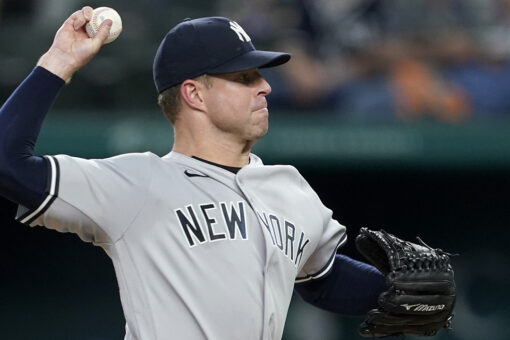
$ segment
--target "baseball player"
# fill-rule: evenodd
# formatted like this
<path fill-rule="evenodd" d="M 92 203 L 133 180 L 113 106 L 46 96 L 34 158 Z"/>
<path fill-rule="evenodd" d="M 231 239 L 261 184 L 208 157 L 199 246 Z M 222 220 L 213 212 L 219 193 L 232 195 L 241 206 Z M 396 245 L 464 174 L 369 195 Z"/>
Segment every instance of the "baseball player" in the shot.
<path fill-rule="evenodd" d="M 386 289 L 384 277 L 375 267 L 336 253 L 346 241 L 346 228 L 335 220 L 306 181 L 294 167 L 282 165 L 267 166 L 249 150 L 268 130 L 268 111 L 266 99 L 272 88 L 259 73 L 258 68 L 273 67 L 286 63 L 291 57 L 285 53 L 256 50 L 248 34 L 234 21 L 219 16 L 182 21 L 167 33 L 156 52 L 153 71 L 160 107 L 173 126 L 175 137 L 172 151 L 162 158 L 150 152 L 125 154 L 106 159 L 89 160 L 63 155 L 35 156 L 33 150 L 44 118 L 63 86 L 99 51 L 113 23 L 106 19 L 94 39 L 87 36 L 83 26 L 91 19 L 92 8 L 85 7 L 70 16 L 59 29 L 51 46 L 32 71 L 0 108 L 0 194 L 19 204 L 16 219 L 24 224 L 75 233 L 83 240 L 103 248 L 112 260 L 117 277 L 126 324 L 126 339 L 280 339 L 294 288 L 307 301 L 322 308 L 348 315 L 363 315 L 377 304 L 377 296 Z"/>

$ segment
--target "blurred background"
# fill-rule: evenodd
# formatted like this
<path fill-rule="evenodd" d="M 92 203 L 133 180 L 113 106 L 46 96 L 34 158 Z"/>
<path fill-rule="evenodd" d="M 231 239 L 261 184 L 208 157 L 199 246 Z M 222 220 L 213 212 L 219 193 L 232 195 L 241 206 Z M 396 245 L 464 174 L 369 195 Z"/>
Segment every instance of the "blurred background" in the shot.
<path fill-rule="evenodd" d="M 350 243 L 339 251 L 361 260 L 352 243 L 360 227 L 382 228 L 411 241 L 418 235 L 430 244 L 461 256 L 454 258 L 459 293 L 453 331 L 439 333 L 434 339 L 473 340 L 477 339 L 510 340 L 508 303 L 510 278 L 508 238 L 510 215 L 507 201 L 510 189 L 510 0 L 195 0 L 82 1 L 72 0 L 0 0 L 0 103 L 4 102 L 52 42 L 55 32 L 69 14 L 85 5 L 114 7 L 123 18 L 124 30 L 117 41 L 104 47 L 98 56 L 74 76 L 71 85 L 65 87 L 48 117 L 36 149 L 39 154 L 65 153 L 86 158 L 101 158 L 124 152 L 150 150 L 162 156 L 171 149 L 172 130 L 158 110 L 152 76 L 152 61 L 158 44 L 169 29 L 184 18 L 216 15 L 229 16 L 241 24 L 259 49 L 274 49 L 293 53 L 290 64 L 263 72 L 274 90 L 268 98 L 271 115 L 270 133 L 254 148 L 267 164 L 284 163 L 297 166 L 341 223 L 347 225 Z M 0 250 L 0 326 L 3 339 L 59 339 L 100 340 L 123 339 L 124 324 L 113 267 L 105 253 L 73 235 L 24 226 L 14 222 L 16 205 L 0 198 L 0 215 L 3 241 Z M 341 317 L 309 306 L 296 297 L 291 305 L 284 339 L 358 339 L 357 327 L 361 319 Z"/>

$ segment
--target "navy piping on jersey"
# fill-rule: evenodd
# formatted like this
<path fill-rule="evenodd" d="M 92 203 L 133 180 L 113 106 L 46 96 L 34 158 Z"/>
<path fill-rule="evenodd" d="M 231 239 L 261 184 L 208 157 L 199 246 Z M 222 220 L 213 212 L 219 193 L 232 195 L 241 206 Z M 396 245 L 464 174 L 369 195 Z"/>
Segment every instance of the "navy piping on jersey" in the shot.
<path fill-rule="evenodd" d="M 318 279 L 322 277 L 328 273 L 331 269 L 334 263 L 336 254 L 339 247 L 340 248 L 347 240 L 347 234 L 344 234 L 340 240 L 339 241 L 336 247 L 326 265 L 320 269 L 320 270 L 313 274 L 308 275 L 304 277 L 297 277 L 295 280 L 296 283 L 300 283 L 315 279 Z"/>
<path fill-rule="evenodd" d="M 60 168 L 57 159 L 52 156 L 44 156 L 48 161 L 47 163 L 49 168 L 48 173 L 47 189 L 46 190 L 47 196 L 40 206 L 33 210 L 29 210 L 16 218 L 16 220 L 24 224 L 30 224 L 47 210 L 58 196 L 60 179 Z"/>

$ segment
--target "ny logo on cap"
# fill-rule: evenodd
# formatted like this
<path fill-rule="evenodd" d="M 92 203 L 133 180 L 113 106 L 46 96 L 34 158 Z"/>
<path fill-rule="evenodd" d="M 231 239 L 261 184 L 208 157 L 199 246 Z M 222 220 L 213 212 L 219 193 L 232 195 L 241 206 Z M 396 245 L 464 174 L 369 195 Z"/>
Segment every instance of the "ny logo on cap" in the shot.
<path fill-rule="evenodd" d="M 249 42 L 251 39 L 241 26 L 236 22 L 234 21 L 230 21 L 230 29 L 232 29 L 238 36 L 241 41 Z"/>

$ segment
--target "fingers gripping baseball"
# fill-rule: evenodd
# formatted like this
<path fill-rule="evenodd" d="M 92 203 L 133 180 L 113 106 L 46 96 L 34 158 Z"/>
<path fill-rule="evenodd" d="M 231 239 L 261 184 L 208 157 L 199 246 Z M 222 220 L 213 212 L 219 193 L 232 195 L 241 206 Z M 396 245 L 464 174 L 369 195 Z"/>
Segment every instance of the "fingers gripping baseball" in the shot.
<path fill-rule="evenodd" d="M 71 37 L 71 48 L 69 52 L 74 56 L 77 67 L 80 67 L 87 63 L 99 50 L 108 36 L 112 25 L 112 21 L 108 19 L 103 21 L 97 33 L 94 37 L 90 37 L 85 31 L 85 25 L 92 19 L 93 9 L 87 5 L 80 11 L 75 12 L 70 18 L 74 32 L 74 33 Z"/>
<path fill-rule="evenodd" d="M 93 11 L 91 7 L 87 6 L 75 12 L 65 21 L 56 34 L 52 45 L 48 51 L 39 60 L 38 65 L 43 67 L 65 80 L 68 81 L 77 70 L 85 65 L 99 50 L 108 36 L 112 24 L 112 20 L 105 20 L 101 25 L 96 35 L 92 38 L 88 36 L 85 30 L 86 23 L 91 20 Z"/>
<path fill-rule="evenodd" d="M 109 36 L 110 30 L 112 26 L 112 20 L 108 19 L 107 19 L 101 23 L 98 33 L 92 38 L 91 38 L 96 44 L 100 44 L 98 46 L 98 50 L 104 43 Z"/>
<path fill-rule="evenodd" d="M 86 24 L 86 22 L 90 21 L 92 16 L 93 9 L 89 6 L 84 6 L 81 11 L 77 11 L 71 15 L 72 22 L 74 30 L 78 30 Z"/>

